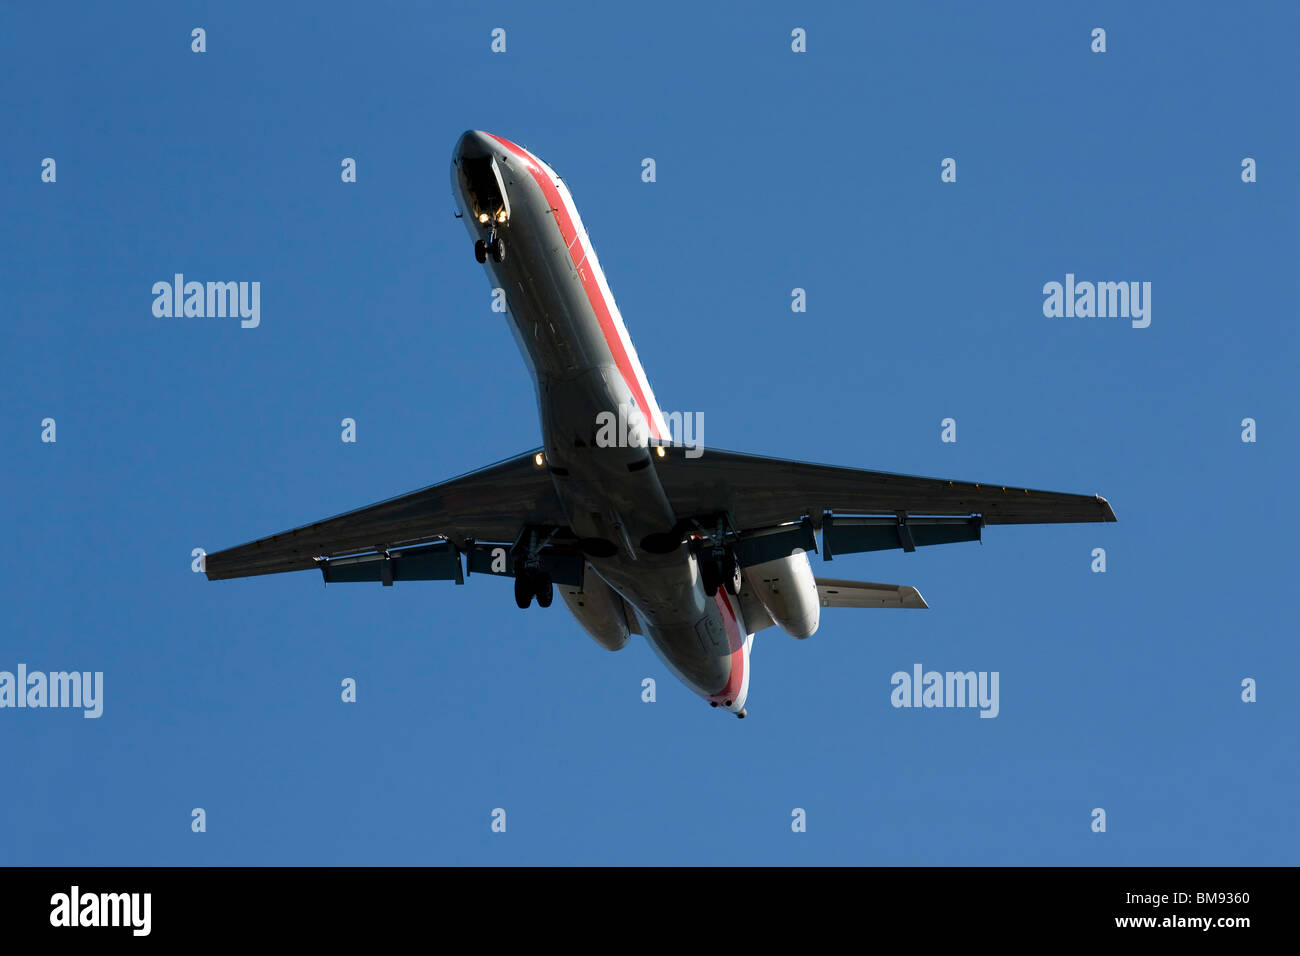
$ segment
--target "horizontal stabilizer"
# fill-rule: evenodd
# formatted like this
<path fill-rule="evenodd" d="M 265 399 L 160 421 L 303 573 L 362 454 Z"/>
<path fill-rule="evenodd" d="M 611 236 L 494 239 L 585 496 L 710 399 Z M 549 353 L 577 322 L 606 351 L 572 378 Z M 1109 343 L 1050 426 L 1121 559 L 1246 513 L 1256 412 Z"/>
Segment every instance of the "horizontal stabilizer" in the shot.
<path fill-rule="evenodd" d="M 825 607 L 872 608 L 895 608 L 926 609 L 928 605 L 915 587 L 897 585 L 817 578 L 816 582 L 820 604 Z"/>

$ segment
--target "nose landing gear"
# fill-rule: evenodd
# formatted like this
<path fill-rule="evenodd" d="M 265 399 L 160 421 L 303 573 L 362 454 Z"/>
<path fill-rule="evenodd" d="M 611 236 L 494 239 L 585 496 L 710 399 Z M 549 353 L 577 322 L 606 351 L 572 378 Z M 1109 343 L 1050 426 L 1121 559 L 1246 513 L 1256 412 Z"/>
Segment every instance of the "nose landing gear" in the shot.
<path fill-rule="evenodd" d="M 506 250 L 503 238 L 494 231 L 488 240 L 479 239 L 475 241 L 474 252 L 476 261 L 481 264 L 486 262 L 489 256 L 497 263 L 505 262 Z"/>

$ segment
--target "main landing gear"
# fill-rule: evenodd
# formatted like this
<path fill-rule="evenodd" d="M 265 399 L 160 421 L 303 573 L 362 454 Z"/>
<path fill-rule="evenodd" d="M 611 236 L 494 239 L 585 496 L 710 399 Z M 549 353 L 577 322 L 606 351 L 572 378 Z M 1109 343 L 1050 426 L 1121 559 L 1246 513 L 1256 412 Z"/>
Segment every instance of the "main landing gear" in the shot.
<path fill-rule="evenodd" d="M 529 528 L 522 534 L 513 549 L 516 555 L 514 562 L 514 589 L 517 606 L 521 609 L 527 609 L 535 596 L 540 607 L 545 608 L 551 606 L 554 594 L 552 578 L 540 566 L 538 555 L 552 535 L 539 534 L 538 529 Z"/>
<path fill-rule="evenodd" d="M 717 533 L 712 546 L 707 542 L 701 542 L 695 549 L 695 554 L 705 592 L 708 597 L 714 597 L 721 586 L 731 595 L 738 596 L 743 586 L 742 572 L 733 549 L 718 543 L 723 541 L 725 528 L 722 520 L 719 520 Z"/>
<path fill-rule="evenodd" d="M 475 241 L 474 250 L 476 261 L 481 264 L 486 262 L 489 256 L 497 263 L 505 262 L 506 250 L 503 238 L 493 232 L 488 240 L 479 239 Z"/>
<path fill-rule="evenodd" d="M 727 549 L 720 557 L 716 557 L 705 550 L 697 555 L 702 582 L 707 596 L 714 597 L 720 586 L 733 596 L 739 595 L 743 582 L 741 570 L 733 552 Z"/>
<path fill-rule="evenodd" d="M 533 597 L 537 598 L 538 605 L 543 608 L 551 606 L 554 594 L 552 579 L 546 572 L 521 568 L 516 573 L 514 584 L 515 597 L 518 608 L 524 609 L 529 607 Z"/>

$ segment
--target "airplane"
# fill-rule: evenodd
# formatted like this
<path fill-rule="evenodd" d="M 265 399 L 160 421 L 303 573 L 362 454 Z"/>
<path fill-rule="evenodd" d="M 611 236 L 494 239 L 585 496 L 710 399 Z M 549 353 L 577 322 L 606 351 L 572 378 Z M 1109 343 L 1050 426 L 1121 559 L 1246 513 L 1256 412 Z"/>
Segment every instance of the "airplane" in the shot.
<path fill-rule="evenodd" d="M 830 560 L 840 555 L 980 540 L 984 525 L 1116 521 L 1105 498 L 829 466 L 705 448 L 693 451 L 674 439 L 657 403 L 568 188 L 552 168 L 526 149 L 499 136 L 471 129 L 455 145 L 451 167 L 452 193 L 493 288 L 505 290 L 508 320 L 534 383 L 541 423 L 542 447 L 442 483 L 207 556 L 204 568 L 210 581 L 316 568 L 327 582 L 463 581 L 474 574 L 512 578 L 517 607 L 550 607 L 556 587 L 578 623 L 601 647 L 617 651 L 641 634 L 672 674 L 712 706 L 746 717 L 753 635 L 774 625 L 795 638 L 808 639 L 819 627 L 821 607 L 926 609 L 927 603 L 913 587 L 815 577 L 808 554 Z M 618 409 L 641 418 L 627 441 L 603 441 L 597 424 Z"/>

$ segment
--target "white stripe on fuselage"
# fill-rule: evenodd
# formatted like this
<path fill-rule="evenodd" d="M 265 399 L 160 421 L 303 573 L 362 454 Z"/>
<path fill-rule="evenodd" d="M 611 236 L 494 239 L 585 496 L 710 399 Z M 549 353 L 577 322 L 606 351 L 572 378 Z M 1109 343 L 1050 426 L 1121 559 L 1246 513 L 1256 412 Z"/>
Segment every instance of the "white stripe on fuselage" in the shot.
<path fill-rule="evenodd" d="M 534 164 L 545 174 L 549 176 L 564 204 L 566 212 L 575 229 L 575 239 L 580 243 L 584 255 L 577 268 L 589 267 L 612 319 L 642 394 L 651 408 L 641 410 L 664 439 L 670 438 L 669 428 L 650 386 L 643 367 L 599 262 L 596 253 L 568 188 L 554 170 L 529 151 L 520 147 Z"/>

